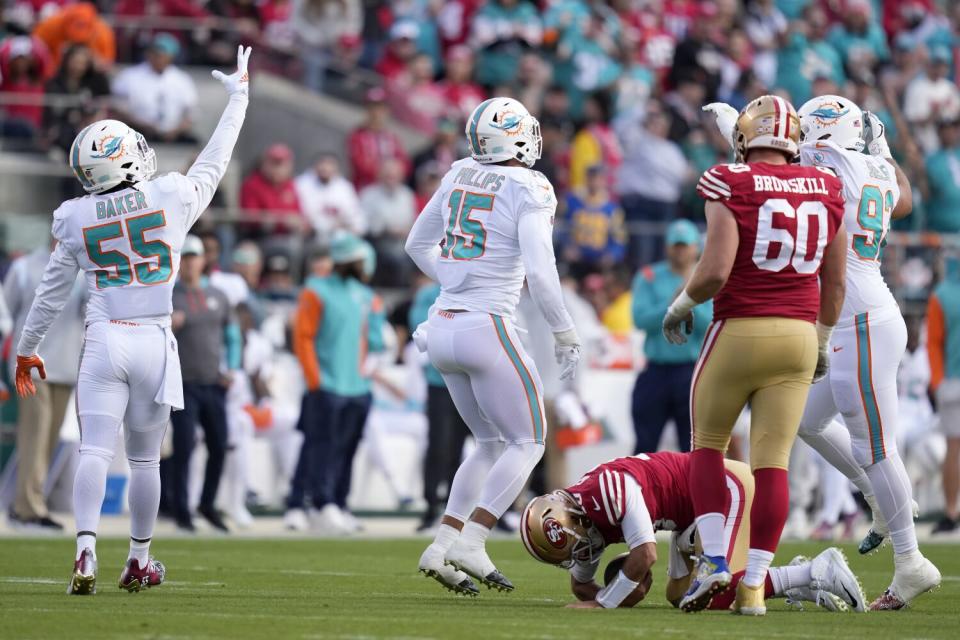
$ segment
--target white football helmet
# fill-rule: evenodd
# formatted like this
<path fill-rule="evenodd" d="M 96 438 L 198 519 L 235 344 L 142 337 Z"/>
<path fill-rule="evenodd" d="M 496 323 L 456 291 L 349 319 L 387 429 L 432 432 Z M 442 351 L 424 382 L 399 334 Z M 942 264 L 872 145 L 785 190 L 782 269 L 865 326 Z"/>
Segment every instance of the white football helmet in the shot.
<path fill-rule="evenodd" d="M 476 107 L 467 122 L 465 131 L 472 157 L 479 163 L 496 163 L 515 158 L 530 168 L 541 157 L 542 141 L 539 123 L 518 100 L 505 97 L 498 97 L 486 100 Z"/>
<path fill-rule="evenodd" d="M 827 95 L 813 98 L 805 103 L 799 110 L 801 134 L 801 142 L 810 142 L 818 140 L 829 139 L 845 149 L 861 152 L 865 146 L 864 133 L 863 114 L 860 108 L 852 101 L 840 96 Z"/>
<path fill-rule="evenodd" d="M 75 139 L 70 149 L 69 164 L 83 187 L 88 193 L 97 194 L 111 189 L 124 182 L 133 183 L 149 179 L 156 171 L 156 154 L 140 133 L 118 120 L 107 119 L 98 121 L 84 128 Z"/>

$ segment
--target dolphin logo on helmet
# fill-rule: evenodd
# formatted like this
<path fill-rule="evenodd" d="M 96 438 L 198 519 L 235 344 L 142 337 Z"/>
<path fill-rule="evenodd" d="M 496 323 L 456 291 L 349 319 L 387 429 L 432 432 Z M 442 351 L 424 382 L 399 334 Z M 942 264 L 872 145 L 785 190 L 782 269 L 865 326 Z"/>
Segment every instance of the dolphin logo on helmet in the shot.
<path fill-rule="evenodd" d="M 122 137 L 118 136 L 108 136 L 98 141 L 97 146 L 100 150 L 99 154 L 91 154 L 90 158 L 103 159 L 108 159 L 112 160 L 117 158 L 124 153 L 124 141 Z"/>

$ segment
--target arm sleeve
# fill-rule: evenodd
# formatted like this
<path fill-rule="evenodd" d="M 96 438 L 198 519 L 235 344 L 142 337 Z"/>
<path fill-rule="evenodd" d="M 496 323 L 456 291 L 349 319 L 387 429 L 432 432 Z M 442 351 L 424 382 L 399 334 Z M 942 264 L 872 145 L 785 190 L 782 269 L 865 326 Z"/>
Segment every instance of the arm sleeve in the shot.
<path fill-rule="evenodd" d="M 627 545 L 631 550 L 645 543 L 656 543 L 656 539 L 653 524 L 644 500 L 640 486 L 632 476 L 624 473 L 624 504 L 621 524 L 624 540 Z"/>
<path fill-rule="evenodd" d="M 368 350 L 371 352 L 382 352 L 386 350 L 386 346 L 383 336 L 385 317 L 383 301 L 380 297 L 375 295 L 373 298 L 371 311 L 368 323 Z"/>
<path fill-rule="evenodd" d="M 927 320 L 928 346 L 927 350 L 930 368 L 930 387 L 935 390 L 943 380 L 945 374 L 944 355 L 944 343 L 945 339 L 944 322 L 944 314 L 938 298 L 935 293 L 930 296 L 928 303 Z"/>
<path fill-rule="evenodd" d="M 548 216 L 538 212 L 533 212 L 520 216 L 518 224 L 518 238 L 530 293 L 537 306 L 553 332 L 557 333 L 574 329 L 573 321 L 564 304 L 554 253 L 552 239 L 552 227 Z"/>
<path fill-rule="evenodd" d="M 654 272 L 647 267 L 638 272 L 634 280 L 632 291 L 632 313 L 634 325 L 639 329 L 649 333 L 656 333 L 660 331 L 663 318 L 669 305 L 669 301 L 657 302 L 654 295 L 651 284 Z"/>
<path fill-rule="evenodd" d="M 51 255 L 39 285 L 32 305 L 26 319 L 16 354 L 26 356 L 35 355 L 40 343 L 54 321 L 63 309 L 75 283 L 79 268 L 75 257 L 68 251 L 63 242 L 58 242 Z"/>
<path fill-rule="evenodd" d="M 439 243 L 443 236 L 444 230 L 440 201 L 441 196 L 438 190 L 428 202 L 412 227 L 405 244 L 405 250 L 420 270 L 434 281 L 438 281 L 437 270 L 437 263 L 440 253 Z"/>
<path fill-rule="evenodd" d="M 301 364 L 308 390 L 318 389 L 321 381 L 319 362 L 317 358 L 314 342 L 322 320 L 323 310 L 322 302 L 314 292 L 305 288 L 301 293 L 298 306 L 294 320 L 293 335 L 293 344 L 294 352 Z"/>
<path fill-rule="evenodd" d="M 210 139 L 186 174 L 187 180 L 191 183 L 196 194 L 188 208 L 186 229 L 191 228 L 203 211 L 208 207 L 227 168 L 245 118 L 249 97 L 240 93 L 231 95 L 218 124 Z"/>
<path fill-rule="evenodd" d="M 242 358 L 243 352 L 242 333 L 239 325 L 234 318 L 230 318 L 224 328 L 224 341 L 226 360 L 226 365 L 229 370 L 238 370 L 242 368 Z"/>

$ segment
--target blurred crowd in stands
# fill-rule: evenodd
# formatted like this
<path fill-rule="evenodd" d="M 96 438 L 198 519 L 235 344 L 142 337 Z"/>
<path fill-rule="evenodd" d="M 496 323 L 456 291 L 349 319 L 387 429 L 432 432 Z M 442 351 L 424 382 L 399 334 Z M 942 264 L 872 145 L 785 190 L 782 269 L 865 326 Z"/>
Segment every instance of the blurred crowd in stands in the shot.
<path fill-rule="evenodd" d="M 544 154 L 536 167 L 554 183 L 559 201 L 555 240 L 561 273 L 593 366 L 631 369 L 649 362 L 633 400 L 638 442 L 657 443 L 667 419 L 683 423 L 688 373 L 697 354 L 667 353 L 648 337 L 696 258 L 699 239 L 697 225 L 704 208 L 694 189 L 698 174 L 715 163 L 732 161 L 732 153 L 701 106 L 718 99 L 739 108 L 758 95 L 776 92 L 799 106 L 813 95 L 843 94 L 885 121 L 893 152 L 914 184 L 914 214 L 895 226 L 900 231 L 960 233 L 960 89 L 956 86 L 960 46 L 960 3 L 943 0 L 353 0 L 124 0 L 88 3 L 35 0 L 5 0 L 0 46 L 0 130 L 4 148 L 64 156 L 77 132 L 88 123 L 111 114 L 141 130 L 150 142 L 196 145 L 197 88 L 184 66 L 229 66 L 238 41 L 256 46 L 256 68 L 285 76 L 313 90 L 353 102 L 365 117 L 337 150 L 318 141 L 316 157 L 296 158 L 290 140 L 277 140 L 257 158 L 236 158 L 244 172 L 234 224 L 202 228 L 206 275 L 224 291 L 243 327 L 244 357 L 260 363 L 246 375 L 265 379 L 267 364 L 294 350 L 295 317 L 304 317 L 301 284 L 336 271 L 328 245 L 337 234 L 366 239 L 376 259 L 367 277 L 385 302 L 388 360 L 396 364 L 431 290 L 402 252 L 403 241 L 414 220 L 452 162 L 465 155 L 464 122 L 479 101 L 499 94 L 518 98 L 540 119 Z M 293 477 L 297 459 L 289 450 L 304 377 L 298 373 L 295 384 L 283 377 L 292 401 L 272 404 L 272 414 L 250 413 L 258 429 L 275 420 L 286 425 L 277 450 L 285 483 Z M 942 267 L 905 249 L 893 279 L 918 300 L 918 350 L 923 307 Z M 591 423 L 589 412 L 558 390 L 554 398 L 561 425 Z M 370 373 L 387 404 L 414 397 L 387 379 Z M 437 489 L 447 479 L 425 476 L 428 525 L 440 506 Z M 338 530 L 356 527 L 345 508 L 327 520 Z M 643 404 L 644 397 L 666 398 L 674 392 L 685 397 L 654 409 Z M 928 404 L 922 368 L 909 391 Z M 446 450 L 462 448 L 464 427 L 450 423 L 447 429 L 460 429 Z M 392 482 L 401 506 L 413 500 L 400 481 Z M 400 126 L 427 143 L 407 148 Z M 309 251 L 291 251 L 291 240 L 308 238 Z M 645 357 L 636 353 L 639 332 L 648 333 Z M 450 409 L 420 397 L 448 420 Z M 271 394 L 257 387 L 251 407 Z M 246 520 L 239 505 L 233 520 Z"/>

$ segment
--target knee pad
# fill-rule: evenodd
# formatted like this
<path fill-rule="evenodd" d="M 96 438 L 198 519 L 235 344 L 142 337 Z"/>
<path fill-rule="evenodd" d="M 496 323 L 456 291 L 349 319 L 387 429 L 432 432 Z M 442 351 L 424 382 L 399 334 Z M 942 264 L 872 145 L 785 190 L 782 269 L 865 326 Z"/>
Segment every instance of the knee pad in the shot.
<path fill-rule="evenodd" d="M 498 440 L 476 440 L 474 453 L 479 456 L 484 458 L 492 462 L 496 461 L 502 454 L 505 447 L 505 442 Z"/>
<path fill-rule="evenodd" d="M 121 422 L 120 418 L 99 414 L 86 414 L 79 417 L 81 436 L 80 453 L 94 455 L 111 461 L 115 452 L 117 438 Z"/>
<path fill-rule="evenodd" d="M 786 470 L 789 465 L 789 459 L 794 439 L 794 434 L 792 430 L 788 433 L 775 429 L 764 429 L 760 427 L 761 433 L 751 433 L 751 443 L 750 456 L 751 468 L 755 471 L 761 468 L 774 468 Z"/>
<path fill-rule="evenodd" d="M 855 434 L 851 432 L 851 443 L 854 458 L 859 466 L 864 469 L 884 459 L 898 455 L 898 450 L 895 440 L 891 439 L 889 441 L 885 440 L 880 443 L 874 443 L 867 434 Z"/>
<path fill-rule="evenodd" d="M 807 437 L 819 435 L 821 433 L 828 427 L 833 420 L 833 418 L 824 421 L 806 420 L 801 420 L 798 431 L 798 435 L 801 437 Z"/>
<path fill-rule="evenodd" d="M 128 429 L 125 433 L 125 444 L 127 457 L 131 467 L 148 468 L 158 466 L 160 458 L 161 448 L 166 429 L 167 423 L 165 422 L 153 426 L 135 431 Z"/>
<path fill-rule="evenodd" d="M 526 443 L 516 444 L 508 444 L 509 447 L 515 447 L 520 449 L 532 463 L 531 468 L 537 464 L 543 457 L 545 450 L 545 446 L 543 443 L 531 442 Z"/>

